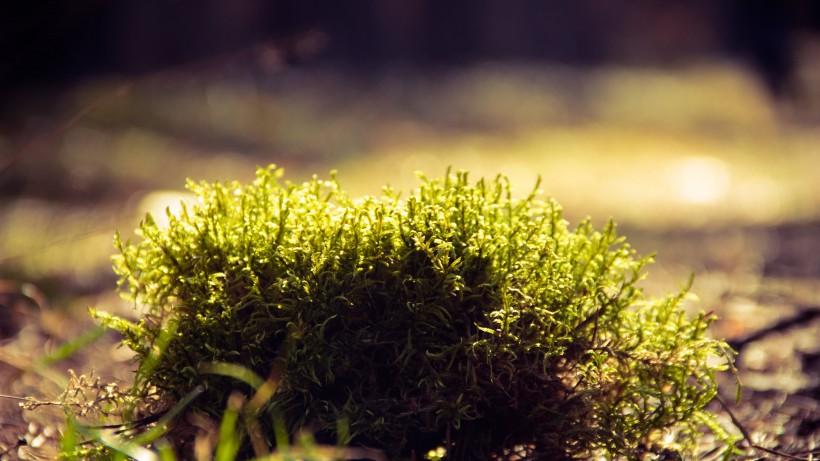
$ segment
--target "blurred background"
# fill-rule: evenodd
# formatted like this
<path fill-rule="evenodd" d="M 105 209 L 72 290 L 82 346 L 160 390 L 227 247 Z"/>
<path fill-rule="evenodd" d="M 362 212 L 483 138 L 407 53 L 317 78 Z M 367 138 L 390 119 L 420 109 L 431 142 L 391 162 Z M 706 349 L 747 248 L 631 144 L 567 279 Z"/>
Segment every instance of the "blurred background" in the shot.
<path fill-rule="evenodd" d="M 84 331 L 87 306 L 130 313 L 113 293 L 117 282 L 109 266 L 114 231 L 130 236 L 146 212 L 160 215 L 184 198 L 184 180 L 251 180 L 256 165 L 278 164 L 286 169 L 285 178 L 295 182 L 336 168 L 343 187 L 353 195 L 377 194 L 385 183 L 406 191 L 415 186 L 417 169 L 435 177 L 450 167 L 469 170 L 474 179 L 506 173 L 524 194 L 540 175 L 544 191 L 561 202 L 571 223 L 590 215 L 597 224 L 614 217 L 629 240 L 642 254 L 659 253 L 646 288 L 652 294 L 676 289 L 694 271 L 702 308 L 720 313 L 717 334 L 740 341 L 791 316 L 808 315 L 797 325 L 803 333 L 773 356 L 769 345 L 752 358 L 760 376 L 746 380 L 766 392 L 808 393 L 815 416 L 804 416 L 816 438 L 820 291 L 820 2 L 809 0 L 577 0 L 569 3 L 556 0 L 421 0 L 324 2 L 313 0 L 86 0 L 70 2 L 43 0 L 0 4 L 0 305 L 7 327 L 0 329 L 7 341 L 32 328 L 43 347 L 18 347 L 16 354 L 37 354 Z"/>

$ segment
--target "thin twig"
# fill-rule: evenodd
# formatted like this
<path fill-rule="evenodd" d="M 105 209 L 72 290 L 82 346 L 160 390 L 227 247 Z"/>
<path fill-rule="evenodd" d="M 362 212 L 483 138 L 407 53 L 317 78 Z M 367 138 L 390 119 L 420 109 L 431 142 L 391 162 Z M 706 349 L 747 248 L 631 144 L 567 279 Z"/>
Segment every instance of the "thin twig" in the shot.
<path fill-rule="evenodd" d="M 29 397 L 23 397 L 8 395 L 0 394 L 0 398 L 23 401 L 31 403 L 35 403 L 39 405 L 62 405 L 62 402 L 50 401 L 39 401 L 33 398 Z"/>
<path fill-rule="evenodd" d="M 764 447 L 754 443 L 748 431 L 731 410 L 726 402 L 718 395 L 716 395 L 716 399 L 729 416 L 733 424 L 737 427 L 744 439 L 749 445 L 751 448 L 765 452 L 774 455 L 798 461 L 810 461 L 810 458 L 805 458 L 792 455 L 775 450 Z"/>
<path fill-rule="evenodd" d="M 774 333 L 783 331 L 796 326 L 801 326 L 812 320 L 816 317 L 820 316 L 820 306 L 798 306 L 800 310 L 797 315 L 778 322 L 773 325 L 767 327 L 752 333 L 744 338 L 728 342 L 731 348 L 739 352 L 748 344 L 762 339 Z"/>

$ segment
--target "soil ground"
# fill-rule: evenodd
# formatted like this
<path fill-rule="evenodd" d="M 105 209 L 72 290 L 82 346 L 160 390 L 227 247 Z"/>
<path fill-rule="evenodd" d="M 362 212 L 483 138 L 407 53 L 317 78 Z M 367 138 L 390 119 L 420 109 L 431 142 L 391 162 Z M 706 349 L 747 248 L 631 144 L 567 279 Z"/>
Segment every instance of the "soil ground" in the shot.
<path fill-rule="evenodd" d="M 697 309 L 712 310 L 720 317 L 711 334 L 727 340 L 736 350 L 742 397 L 735 402 L 735 378 L 730 372 L 721 376 L 724 407 L 715 401 L 712 407 L 732 432 L 746 431 L 756 450 L 744 440 L 745 459 L 816 459 L 820 454 L 820 192 L 820 135 L 809 103 L 801 117 L 785 116 L 741 70 L 723 64 L 673 70 L 602 69 L 594 72 L 490 66 L 437 76 L 388 74 L 364 79 L 332 73 L 285 73 L 261 80 L 242 69 L 224 69 L 217 75 L 161 76 L 137 82 L 95 82 L 46 94 L 21 96 L 20 117 L 2 127 L 0 169 L 0 395 L 0 459 L 54 459 L 63 416 L 58 404 L 24 412 L 17 397 L 56 402 L 68 383 L 68 370 L 126 384 L 134 367 L 111 333 L 96 335 L 88 306 L 132 316 L 131 307 L 117 297 L 109 260 L 116 228 L 128 237 L 146 211 L 159 215 L 185 197 L 180 191 L 185 178 L 248 181 L 256 164 L 278 163 L 294 181 L 338 167 L 342 185 L 356 193 L 375 194 L 385 182 L 406 190 L 413 186 L 414 169 L 437 175 L 448 165 L 482 175 L 507 174 L 526 191 L 539 173 L 543 188 L 561 202 L 571 223 L 589 214 L 598 222 L 611 216 L 621 223 L 620 231 L 640 253 L 658 252 L 644 288 L 651 294 L 674 290 L 694 271 Z M 78 121 L 72 120 L 86 105 L 105 101 Z M 714 459 L 711 442 L 704 439 L 701 459 Z M 729 96 L 738 103 L 730 107 L 711 103 Z M 16 155 L 40 140 L 43 146 L 22 155 Z M 97 338 L 80 349 L 80 337 Z"/>

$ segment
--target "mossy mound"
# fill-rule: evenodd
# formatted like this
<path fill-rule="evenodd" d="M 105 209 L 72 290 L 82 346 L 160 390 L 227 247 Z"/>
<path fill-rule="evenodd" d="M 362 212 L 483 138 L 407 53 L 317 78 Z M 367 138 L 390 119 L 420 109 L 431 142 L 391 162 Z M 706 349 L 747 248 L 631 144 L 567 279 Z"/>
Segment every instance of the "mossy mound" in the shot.
<path fill-rule="evenodd" d="M 122 331 L 141 364 L 134 388 L 138 396 L 156 393 L 170 401 L 180 400 L 198 385 L 205 391 L 189 407 L 218 417 L 232 393 L 253 391 L 239 379 L 213 372 L 214 364 L 234 364 L 269 379 L 277 387 L 255 413 L 261 439 L 271 449 L 276 443 L 277 424 L 292 434 L 304 427 L 333 441 L 343 420 L 345 443 L 383 449 L 391 460 L 420 458 L 430 449 L 444 445 L 450 459 L 479 460 L 511 458 L 516 451 L 530 459 L 588 458 L 595 455 L 635 458 L 656 448 L 685 452 L 692 448 L 703 424 L 715 426 L 704 406 L 717 394 L 714 373 L 722 367 L 707 359 L 721 354 L 724 344 L 705 335 L 712 318 L 703 314 L 689 318 L 681 308 L 687 290 L 661 299 L 647 299 L 636 285 L 649 258 L 638 258 L 610 224 L 598 231 L 586 220 L 571 230 L 554 201 L 541 199 L 538 190 L 523 198 L 513 198 L 507 178 L 471 183 L 465 171 L 432 180 L 421 177 L 420 188 L 405 198 L 386 187 L 381 197 L 349 198 L 334 180 L 313 179 L 300 185 L 280 182 L 281 170 L 260 169 L 254 183 L 188 183 L 200 201 L 171 216 L 168 227 L 159 228 L 150 216 L 142 223 L 139 243 L 117 241 L 120 251 L 114 266 L 130 296 L 144 309 L 143 319 L 136 324 L 104 316 L 108 324 Z M 675 445 L 665 446 L 662 435 L 674 433 Z"/>

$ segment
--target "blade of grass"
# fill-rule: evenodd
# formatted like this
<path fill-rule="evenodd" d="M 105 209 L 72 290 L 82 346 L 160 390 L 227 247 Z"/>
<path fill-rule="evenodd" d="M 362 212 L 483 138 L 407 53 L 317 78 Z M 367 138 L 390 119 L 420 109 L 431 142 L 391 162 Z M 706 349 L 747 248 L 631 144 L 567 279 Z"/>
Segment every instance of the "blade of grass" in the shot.
<path fill-rule="evenodd" d="M 101 326 L 96 326 L 87 330 L 71 340 L 60 344 L 57 348 L 35 361 L 32 368 L 34 372 L 39 372 L 74 355 L 79 350 L 95 342 L 103 336 L 108 328 Z"/>
<path fill-rule="evenodd" d="M 243 382 L 250 386 L 255 390 L 259 390 L 265 381 L 255 373 L 247 368 L 237 364 L 222 362 L 214 362 L 203 365 L 200 369 L 201 373 L 215 374 L 234 378 Z"/>
<path fill-rule="evenodd" d="M 214 461 L 233 461 L 238 453 L 241 443 L 241 437 L 239 432 L 236 427 L 240 411 L 244 403 L 244 398 L 239 394 L 234 393 L 229 398 L 227 408 L 223 416 L 219 431 L 219 440 L 214 457 Z"/>

